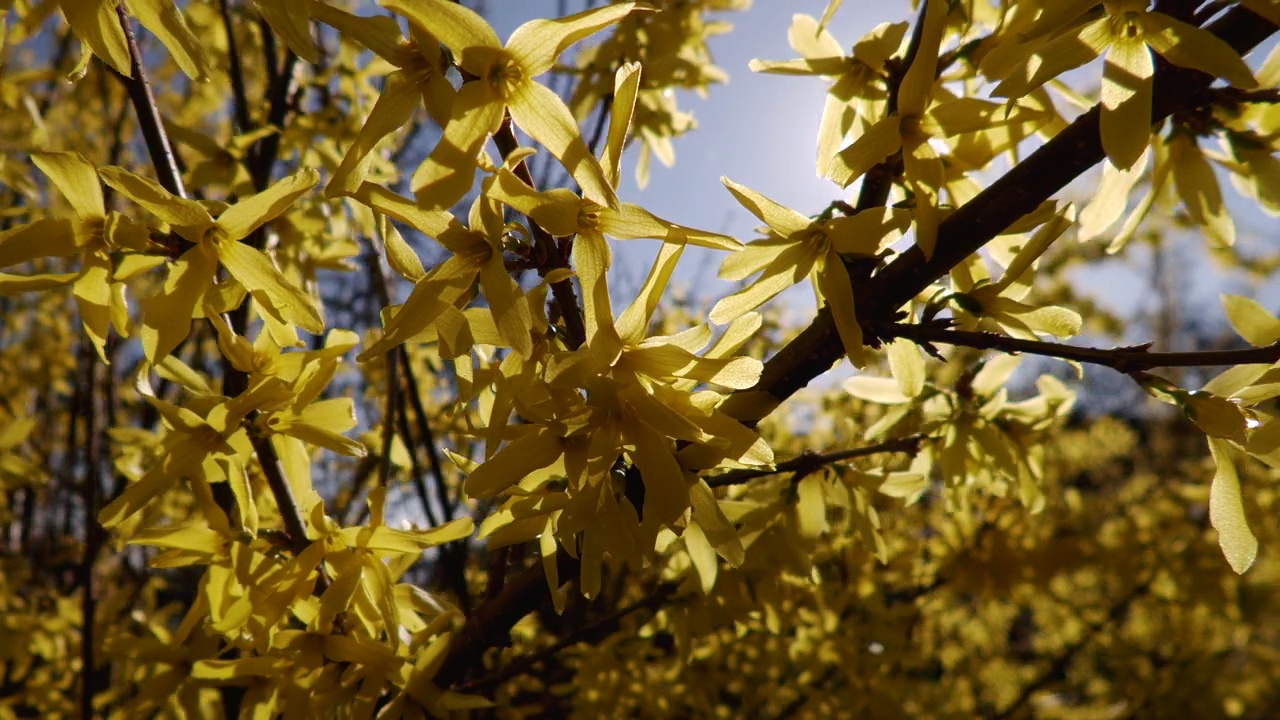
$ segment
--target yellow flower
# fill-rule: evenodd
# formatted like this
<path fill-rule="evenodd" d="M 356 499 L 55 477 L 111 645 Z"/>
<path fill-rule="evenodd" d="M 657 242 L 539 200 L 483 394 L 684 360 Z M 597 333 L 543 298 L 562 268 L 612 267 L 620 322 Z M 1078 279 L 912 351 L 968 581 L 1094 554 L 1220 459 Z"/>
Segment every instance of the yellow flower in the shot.
<path fill-rule="evenodd" d="M 1000 280 L 992 282 L 987 275 L 985 261 L 977 254 L 951 271 L 955 291 L 950 298 L 954 305 L 957 327 L 966 330 L 985 330 L 1005 333 L 1011 336 L 1036 341 L 1038 333 L 1047 333 L 1059 337 L 1072 337 L 1080 332 L 1083 320 L 1075 311 L 1059 306 L 1038 306 L 1021 302 L 1031 291 L 1035 272 L 1033 265 L 1040 256 L 1075 220 L 1074 206 L 1068 204 L 1044 223 L 1012 257 Z"/>
<path fill-rule="evenodd" d="M 408 123 L 421 101 L 434 121 L 443 127 L 450 121 L 455 90 L 445 77 L 446 66 L 437 40 L 412 18 L 408 24 L 411 41 L 403 40 L 397 23 L 390 16 L 359 17 L 316 1 L 312 6 L 315 17 L 355 39 L 396 68 L 386 78 L 382 92 L 326 188 L 328 196 L 347 195 L 355 193 L 368 174 L 372 152 L 383 138 Z"/>
<path fill-rule="evenodd" d="M 932 106 L 939 53 L 947 19 L 947 5 L 941 2 L 929 2 L 926 10 L 918 53 L 903 77 L 897 101 L 896 112 L 876 122 L 831 161 L 828 177 L 844 187 L 896 152 L 902 151 L 905 181 L 914 196 L 914 218 L 917 243 L 927 258 L 931 257 L 936 241 L 939 212 L 939 194 L 945 182 L 946 172 L 943 161 L 931 145 L 930 140 L 987 130 L 995 126 L 1048 120 L 1044 113 L 1034 109 L 1007 106 L 971 98 L 952 99 Z"/>
<path fill-rule="evenodd" d="M 91 49 L 93 53 L 122 75 L 131 77 L 131 64 L 129 50 L 116 3 L 112 0 L 60 0 L 59 5 L 74 34 Z M 171 0 L 144 0 L 127 4 L 129 12 L 134 16 L 165 45 L 182 71 L 195 81 L 207 82 L 210 65 L 202 44 L 187 25 L 185 17 Z M 82 69 L 88 59 L 87 54 L 81 61 Z"/>
<path fill-rule="evenodd" d="M 505 227 L 498 201 L 481 194 L 473 204 L 469 218 L 470 230 L 447 211 L 422 210 L 414 203 L 379 186 L 364 183 L 357 198 L 377 211 L 406 224 L 433 238 L 453 254 L 419 279 L 407 299 L 384 324 L 384 336 L 358 356 L 362 361 L 387 351 L 424 331 L 471 289 L 477 277 L 501 339 L 525 358 L 531 357 L 533 344 L 530 334 L 533 324 L 527 299 L 512 279 L 504 264 L 502 243 Z"/>
<path fill-rule="evenodd" d="M 323 321 L 314 298 L 286 281 L 266 254 L 239 241 L 286 210 L 319 181 L 317 171 L 308 168 L 283 179 L 262 192 L 242 199 L 221 212 L 216 221 L 201 203 L 172 195 L 156 182 L 112 166 L 99 172 L 105 182 L 168 224 L 181 237 L 195 245 L 174 262 L 162 292 L 143 302 L 144 313 L 142 338 L 145 355 L 152 363 L 164 358 L 187 336 L 193 315 L 212 286 L 219 262 L 262 305 L 265 312 L 279 323 L 296 325 L 316 335 L 323 331 Z"/>
<path fill-rule="evenodd" d="M 1010 72 L 992 94 L 1017 99 L 1062 73 L 1086 63 L 1107 51 L 1102 83 L 1100 129 L 1103 148 L 1112 164 L 1121 171 L 1130 168 L 1142 156 L 1149 140 L 1154 66 L 1152 50 L 1174 65 L 1195 69 L 1223 79 L 1240 88 L 1251 88 L 1258 85 L 1248 67 L 1230 46 L 1209 32 L 1159 12 L 1148 11 L 1149 0 L 1108 0 L 1102 3 L 1106 13 L 1091 20 L 1085 15 L 1098 6 L 1097 0 L 1065 0 L 1044 13 L 1027 33 L 1028 57 Z M 1046 36 L 1065 27 L 1069 29 L 1045 40 Z"/>
<path fill-rule="evenodd" d="M 855 314 L 853 290 L 841 254 L 873 256 L 900 237 L 910 218 L 909 211 L 893 208 L 877 208 L 846 217 L 812 220 L 724 177 L 723 182 L 739 202 L 769 227 L 770 237 L 750 244 L 741 252 L 728 256 L 721 265 L 720 277 L 730 280 L 740 280 L 759 271 L 761 275 L 745 288 L 717 302 L 709 315 L 713 323 L 726 323 L 759 306 L 787 288 L 812 275 L 817 289 L 830 308 L 847 355 L 855 365 L 862 365 L 862 333 Z"/>
<path fill-rule="evenodd" d="M 836 39 L 811 16 L 797 13 L 793 19 L 788 35 L 791 46 L 803 58 L 789 61 L 772 61 L 752 60 L 749 67 L 754 72 L 790 75 L 821 75 L 831 80 L 818 133 L 817 166 L 819 176 L 827 176 L 830 164 L 844 138 L 858 122 L 865 123 L 882 114 L 887 93 L 884 83 L 885 61 L 896 52 L 907 29 L 907 23 L 880 24 L 855 44 L 847 57 Z"/>
<path fill-rule="evenodd" d="M 584 187 L 581 196 L 563 188 L 538 193 L 505 167 L 498 171 L 495 181 L 487 185 L 487 194 L 531 218 L 552 235 L 558 237 L 574 237 L 575 258 L 586 250 L 602 260 L 606 271 L 612 262 L 605 235 L 618 239 L 651 238 L 678 245 L 691 244 L 718 250 L 740 250 L 741 243 L 725 235 L 685 227 L 657 217 L 638 205 L 628 203 L 608 204 L 608 199 Z M 640 80 L 639 64 L 629 64 L 617 71 L 608 132 L 601 159 L 607 181 L 611 187 L 616 187 L 619 174 L 619 163 L 634 109 Z M 591 281 L 581 276 L 587 332 L 611 323 L 602 275 Z M 597 300 L 603 293 L 606 301 L 603 305 Z M 589 250 L 578 249 L 590 244 Z"/>
<path fill-rule="evenodd" d="M 0 293 L 45 289 L 71 284 L 85 331 L 102 359 L 106 360 L 104 349 L 110 326 L 114 325 L 118 334 L 127 336 L 127 310 L 122 282 L 164 261 L 161 257 L 143 255 L 152 248 L 148 229 L 113 211 L 107 212 L 100 183 L 94 167 L 79 154 L 67 152 L 40 152 L 32 154 L 32 161 L 59 189 L 75 210 L 76 220 L 53 218 L 44 219 L 0 233 L 0 267 L 15 265 L 41 258 L 81 255 L 81 266 L 78 272 L 27 276 L 0 274 Z M 112 256 L 124 252 L 117 263 Z"/>
<path fill-rule="evenodd" d="M 563 165 L 585 191 L 605 199 L 610 207 L 617 199 L 601 168 L 583 140 L 572 115 L 558 95 L 534 79 L 548 71 L 567 47 L 628 15 L 636 7 L 630 2 L 612 4 L 554 20 L 532 20 L 516 29 L 503 47 L 491 27 L 476 12 L 448 0 L 384 0 L 383 5 L 427 29 L 451 51 L 460 69 L 475 78 L 458 90 L 450 122 L 444 127 L 443 138 L 412 177 L 412 187 L 421 205 L 432 208 L 447 208 L 457 202 L 471 188 L 477 157 L 486 139 L 498 130 L 507 111 L 521 130 L 547 148 Z"/>

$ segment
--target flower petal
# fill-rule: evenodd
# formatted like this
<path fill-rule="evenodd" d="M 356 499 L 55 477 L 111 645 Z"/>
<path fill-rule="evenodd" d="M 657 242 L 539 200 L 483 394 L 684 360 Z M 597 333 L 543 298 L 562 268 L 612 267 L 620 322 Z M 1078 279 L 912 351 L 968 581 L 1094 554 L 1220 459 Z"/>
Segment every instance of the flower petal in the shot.
<path fill-rule="evenodd" d="M 402 71 L 396 71 L 386 77 L 383 91 L 325 189 L 326 197 L 355 194 L 367 174 L 373 159 L 371 155 L 381 140 L 409 122 L 419 103 L 413 82 Z"/>
<path fill-rule="evenodd" d="M 531 80 L 521 84 L 518 90 L 509 100 L 509 109 L 513 120 L 524 132 L 544 146 L 559 161 L 582 188 L 583 196 L 602 205 L 616 207 L 618 200 L 614 188 L 605 177 L 603 168 L 587 146 L 571 113 L 560 97 L 546 86 Z M 614 4 L 608 8 L 623 6 Z"/>
<path fill-rule="evenodd" d="M 759 193 L 732 181 L 722 176 L 721 181 L 741 205 L 766 224 L 781 237 L 787 238 L 809 228 L 813 223 L 811 219 L 794 210 L 784 207 Z"/>
<path fill-rule="evenodd" d="M 203 228 L 213 224 L 213 220 L 203 205 L 195 201 L 175 196 L 162 187 L 159 183 L 117 167 L 112 166 L 99 169 L 98 173 L 105 183 L 144 208 L 163 221 L 177 227 L 192 228 Z"/>
<path fill-rule="evenodd" d="M 460 200 L 472 188 L 478 155 L 485 142 L 500 126 L 503 118 L 504 104 L 483 81 L 463 84 L 454 101 L 453 118 L 445 127 L 440 141 L 412 176 L 411 185 L 419 204 L 426 209 L 448 209 Z M 448 2 L 451 7 L 459 7 Z"/>
<path fill-rule="evenodd" d="M 173 263 L 162 291 L 141 301 L 143 316 L 141 335 L 145 357 L 153 363 L 157 363 L 165 357 L 187 337 L 194 312 L 212 283 L 217 269 L 217 262 L 199 247 L 187 251 Z"/>
<path fill-rule="evenodd" d="M 635 9 L 635 2 L 621 2 L 587 10 L 556 19 L 536 19 L 525 23 L 516 29 L 509 38 L 506 46 L 508 50 L 521 64 L 530 78 L 540 75 L 550 70 L 556 60 L 573 44 L 620 20 Z"/>
<path fill-rule="evenodd" d="M 324 329 L 324 322 L 312 296 L 294 286 L 275 267 L 265 253 L 237 241 L 229 240 L 217 244 L 218 258 L 229 273 L 257 298 L 271 314 L 281 321 L 294 324 L 313 334 L 321 334 Z"/>
<path fill-rule="evenodd" d="M 1181 21 L 1159 12 L 1149 12 L 1142 15 L 1145 32 L 1144 39 L 1151 48 L 1173 64 L 1198 70 L 1212 76 L 1224 78 L 1233 86 L 1245 89 L 1256 88 L 1258 84 L 1245 61 L 1225 42 L 1208 31 Z"/>
<path fill-rule="evenodd" d="M 900 116 L 892 115 L 882 119 L 869 128 L 851 144 L 836 154 L 827 170 L 827 177 L 844 188 L 860 177 L 877 164 L 901 149 Z"/>
<path fill-rule="evenodd" d="M 232 240 L 239 240 L 246 237 L 263 224 L 270 221 L 284 212 L 298 199 L 318 183 L 319 175 L 315 169 L 307 168 L 280 180 L 261 192 L 242 199 L 222 212 L 217 219 L 217 224 Z"/>
<path fill-rule="evenodd" d="M 1149 47 L 1139 39 L 1116 38 L 1107 54 L 1102 85 L 1100 129 L 1102 144 L 1108 158 L 1117 169 L 1128 169 L 1141 157 L 1147 146 L 1151 132 L 1151 109 L 1154 66 Z"/>
<path fill-rule="evenodd" d="M 0 268 L 14 266 L 44 257 L 63 257 L 77 254 L 80 250 L 76 243 L 76 234 L 71 220 L 64 218 L 42 218 L 33 222 L 11 228 L 0 233 Z"/>
<path fill-rule="evenodd" d="M 31 156 L 32 161 L 58 188 L 75 210 L 80 220 L 105 217 L 105 204 L 99 179 L 94 166 L 78 153 L 68 152 L 34 152 Z"/>

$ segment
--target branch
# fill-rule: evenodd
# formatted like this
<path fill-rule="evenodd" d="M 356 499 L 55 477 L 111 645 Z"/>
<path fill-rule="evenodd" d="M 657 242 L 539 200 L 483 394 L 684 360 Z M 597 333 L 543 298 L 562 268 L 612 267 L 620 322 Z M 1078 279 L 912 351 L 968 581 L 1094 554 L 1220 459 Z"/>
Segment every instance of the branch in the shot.
<path fill-rule="evenodd" d="M 895 323 L 882 328 L 882 335 L 907 339 L 919 345 L 937 343 L 1016 354 L 1022 353 L 1080 362 L 1107 367 L 1124 374 L 1131 374 L 1161 367 L 1200 367 L 1251 364 L 1273 364 L 1280 360 L 1280 342 L 1264 347 L 1235 350 L 1180 352 L 1149 352 L 1150 343 L 1134 346 L 1108 349 L 1076 346 L 1060 343 L 1014 338 L 993 333 L 945 329 L 939 326 L 902 323 Z"/>
<path fill-rule="evenodd" d="M 506 583 L 493 599 L 482 603 L 467 619 L 462 629 L 453 641 L 448 655 L 433 682 L 440 688 L 453 687 L 463 680 L 481 661 L 486 650 L 509 643 L 510 629 L 542 601 L 550 598 L 545 572 L 541 564 L 537 562 Z M 558 577 L 563 578 L 575 577 L 579 571 L 579 561 L 564 552 L 557 552 Z"/>
<path fill-rule="evenodd" d="M 726 472 L 707 479 L 708 485 L 713 488 L 742 484 L 758 478 L 781 473 L 793 472 L 799 475 L 807 475 L 828 464 L 884 453 L 914 453 L 925 440 L 935 439 L 923 433 L 891 439 L 872 445 L 820 454 L 807 452 L 787 461 L 778 464 L 772 469 L 742 469 Z"/>
<path fill-rule="evenodd" d="M 570 350 L 575 350 L 586 342 L 585 327 L 581 309 L 578 304 L 575 291 L 571 279 L 565 279 L 551 285 L 552 294 L 557 308 L 564 321 L 567 336 L 565 340 Z M 553 270 L 569 267 L 568 258 L 551 235 L 530 217 L 528 221 L 534 240 L 535 261 L 539 275 L 544 277 Z M 507 116 L 493 139 L 504 159 L 519 146 L 509 115 Z M 513 170 L 514 174 L 530 187 L 536 189 L 527 162 L 522 160 Z"/>
<path fill-rule="evenodd" d="M 126 38 L 130 57 L 130 78 L 117 74 L 125 86 L 136 112 L 140 129 L 156 172 L 159 183 L 169 192 L 183 198 L 187 197 L 185 189 L 172 147 L 163 126 L 153 93 L 141 61 L 141 55 L 123 3 L 117 5 L 117 13 Z"/>
<path fill-rule="evenodd" d="M 933 257 L 927 259 L 918 247 L 911 247 L 855 291 L 859 316 L 866 322 L 883 321 L 997 235 L 1103 159 L 1099 130 L 1100 109 L 1097 105 L 949 216 L 939 225 L 937 245 Z M 827 370 L 845 354 L 829 310 L 824 307 L 806 329 L 766 362 L 760 381 L 752 389 L 735 392 L 720 409 L 750 425 L 771 413 L 783 401 Z M 1203 101 L 1213 79 L 1200 73 L 1171 66 L 1156 73 L 1152 121 L 1158 123 L 1177 111 L 1195 107 Z M 1206 28 L 1243 55 L 1277 31 L 1276 26 L 1246 9 L 1236 6 Z"/>
<path fill-rule="evenodd" d="M 458 691 L 469 693 L 485 691 L 513 678 L 530 672 L 536 664 L 546 661 L 562 651 L 583 640 L 594 633 L 609 628 L 623 618 L 638 611 L 660 606 L 675 593 L 678 586 L 674 583 L 668 583 L 661 586 L 651 594 L 642 599 L 621 607 L 593 622 L 583 626 L 551 645 L 536 652 L 516 657 L 507 664 L 491 673 L 461 686 Z"/>

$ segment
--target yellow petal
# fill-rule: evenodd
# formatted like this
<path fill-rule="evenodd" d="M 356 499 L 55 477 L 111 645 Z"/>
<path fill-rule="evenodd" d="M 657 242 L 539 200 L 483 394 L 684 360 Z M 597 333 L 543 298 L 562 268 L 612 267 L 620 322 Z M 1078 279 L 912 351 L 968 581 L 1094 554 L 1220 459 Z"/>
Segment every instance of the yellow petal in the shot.
<path fill-rule="evenodd" d="M 672 344 L 660 344 L 652 346 L 630 349 L 626 355 L 627 366 L 638 372 L 654 377 L 682 378 L 717 384 L 730 389 L 746 389 L 754 386 L 759 379 L 763 364 L 754 358 L 746 357 L 722 358 L 702 358 Z"/>
<path fill-rule="evenodd" d="M 684 248 L 680 245 L 664 243 L 640 291 L 634 301 L 623 311 L 616 324 L 619 335 L 626 343 L 637 343 L 642 340 L 652 315 L 663 295 L 664 291 Z"/>
<path fill-rule="evenodd" d="M 176 6 L 173 0 L 128 0 L 129 11 L 164 44 L 181 70 L 190 78 L 199 82 L 207 82 L 210 64 L 203 45 L 188 26 L 185 17 Z"/>
<path fill-rule="evenodd" d="M 620 20 L 635 8 L 634 2 L 621 2 L 587 10 L 556 19 L 537 19 L 524 23 L 513 32 L 507 42 L 507 49 L 521 64 L 529 77 L 535 77 L 551 69 L 556 60 L 573 44 Z"/>
<path fill-rule="evenodd" d="M 306 168 L 280 180 L 261 192 L 242 199 L 222 212 L 217 219 L 217 224 L 232 240 L 238 240 L 246 237 L 259 227 L 287 210 L 295 201 L 318 183 L 319 175 L 315 169 Z"/>
<path fill-rule="evenodd" d="M 759 193 L 734 182 L 722 176 L 721 181 L 740 204 L 767 225 L 781 237 L 786 238 L 808 229 L 813 223 L 811 219 L 794 210 L 784 207 Z"/>
<path fill-rule="evenodd" d="M 512 348 L 526 358 L 531 358 L 533 350 L 531 335 L 533 323 L 527 299 L 512 279 L 505 267 L 500 251 L 495 251 L 488 261 L 481 266 L 479 273 L 481 286 L 498 330 L 504 341 Z"/>
<path fill-rule="evenodd" d="M 261 13 L 263 18 L 275 33 L 283 37 L 289 49 L 310 64 L 318 63 L 319 56 L 311 34 L 308 0 L 255 0 L 255 4 Z"/>
<path fill-rule="evenodd" d="M 1244 508 L 1239 478 L 1230 455 L 1230 445 L 1227 441 L 1209 437 L 1208 442 L 1217 469 L 1210 487 L 1209 510 L 1211 524 L 1218 532 L 1220 546 L 1229 564 L 1237 574 L 1242 574 L 1250 568 L 1256 558 L 1258 545 L 1257 540 L 1250 529 Z"/>
<path fill-rule="evenodd" d="M 1176 133 L 1170 141 L 1170 153 L 1171 171 L 1177 192 L 1191 220 L 1202 227 L 1215 245 L 1229 247 L 1234 244 L 1235 237 L 1234 224 L 1225 206 L 1214 171 L 1195 141 L 1184 133 Z"/>
<path fill-rule="evenodd" d="M 586 335 L 591 354 L 605 367 L 612 366 L 622 351 L 622 341 L 614 325 L 608 288 L 606 282 L 606 272 L 609 261 L 609 252 L 605 239 L 597 233 L 584 233 L 576 239 L 573 249 L 573 258 L 582 289 Z"/>
<path fill-rule="evenodd" d="M 1105 17 L 1094 21 L 1076 31 L 1065 33 L 1034 50 L 1033 54 L 1004 78 L 992 91 L 993 97 L 1021 98 L 1051 80 L 1070 70 L 1090 62 L 1100 54 L 1110 42 L 1109 19 Z"/>
<path fill-rule="evenodd" d="M 518 483 L 533 471 L 550 466 L 564 453 L 560 438 L 547 428 L 542 427 L 513 441 L 499 451 L 469 474 L 463 488 L 468 495 L 479 498 L 491 497 Z"/>
<path fill-rule="evenodd" d="M 80 249 L 76 243 L 76 234 L 72 221 L 65 218 L 43 218 L 33 222 L 11 228 L 0 233 L 0 268 L 26 263 L 39 258 L 50 257 L 64 257 L 78 253 Z"/>
<path fill-rule="evenodd" d="M 831 311 L 840 339 L 851 362 L 857 367 L 865 365 L 863 346 L 863 335 L 855 314 L 854 297 L 848 274 L 843 265 L 834 257 L 829 257 L 824 266 L 816 275 L 818 288 Z"/>
<path fill-rule="evenodd" d="M 402 0 L 382 0 L 382 5 L 402 16 L 411 19 L 427 30 L 452 51 L 459 64 L 473 74 L 479 75 L 487 69 L 484 64 L 476 62 L 474 49 L 481 48 L 498 49 L 502 47 L 497 35 L 482 17 L 465 6 L 446 0 L 416 0 L 409 2 Z"/>
<path fill-rule="evenodd" d="M 946 25 L 948 8 L 943 2 L 929 2 L 922 23 L 922 29 L 915 59 L 903 77 L 898 98 L 898 113 L 905 116 L 920 115 L 928 108 L 936 78 L 938 58 L 942 39 Z"/>
<path fill-rule="evenodd" d="M 1157 52 L 1173 64 L 1198 70 L 1212 76 L 1224 78 L 1233 86 L 1246 89 L 1257 87 L 1258 83 L 1244 60 L 1225 42 L 1206 30 L 1175 19 L 1160 12 L 1149 12 L 1142 15 L 1145 32 L 1144 40 Z"/>
<path fill-rule="evenodd" d="M 145 356 L 153 363 L 159 362 L 188 336 L 193 315 L 213 280 L 218 264 L 200 248 L 193 248 L 185 253 L 170 267 L 169 274 L 162 292 L 141 301 L 143 312 L 141 336 Z"/>
<path fill-rule="evenodd" d="M 919 396 L 923 390 L 926 378 L 926 368 L 924 359 L 918 347 L 911 341 L 902 338 L 898 338 L 884 345 L 891 373 L 904 396 L 912 398 Z"/>
<path fill-rule="evenodd" d="M 366 182 L 362 184 L 356 195 L 357 199 L 377 211 L 406 224 L 432 238 L 439 238 L 448 234 L 467 233 L 467 229 L 448 211 L 440 210 L 423 210 L 412 201 L 400 196 L 381 186 Z"/>
<path fill-rule="evenodd" d="M 117 167 L 105 167 L 98 170 L 98 174 L 106 184 L 132 200 L 165 222 L 179 227 L 202 228 L 213 224 L 213 219 L 200 203 L 173 195 L 156 182 Z"/>
<path fill-rule="evenodd" d="M 391 222 L 385 222 L 385 215 L 381 224 L 385 253 L 389 266 L 403 278 L 415 283 L 420 280 L 426 275 L 426 271 L 416 252 L 410 247 L 401 234 Z"/>
<path fill-rule="evenodd" d="M 314 1 L 309 4 L 310 16 L 342 32 L 342 37 L 353 40 L 394 65 L 401 62 L 400 48 L 403 42 L 403 37 L 398 23 L 394 18 L 386 15 L 356 16 L 323 2 Z"/>
<path fill-rule="evenodd" d="M 758 307 L 787 288 L 801 281 L 807 276 L 816 260 L 813 250 L 805 245 L 793 244 L 776 257 L 763 271 L 760 277 L 745 288 L 718 301 L 709 314 L 710 320 L 717 324 L 724 324 Z"/>
<path fill-rule="evenodd" d="M 1223 306 L 1232 328 L 1244 339 L 1255 347 L 1264 347 L 1280 341 L 1280 320 L 1254 299 L 1224 294 L 1221 297 Z"/>
<path fill-rule="evenodd" d="M 601 164 L 606 180 L 612 187 L 617 188 L 620 178 L 620 167 L 621 157 L 631 125 L 642 73 L 640 63 L 623 63 L 616 74 L 613 99 L 611 105 L 609 126 L 601 156 Z"/>
<path fill-rule="evenodd" d="M 625 426 L 626 437 L 636 445 L 631 459 L 640 470 L 644 485 L 643 521 L 648 526 L 671 525 L 690 507 L 689 490 L 684 478 L 684 474 L 672 453 L 669 441 L 644 423 L 630 419 Z"/>
<path fill-rule="evenodd" d="M 132 483 L 113 501 L 100 511 L 97 521 L 107 528 L 114 527 L 141 510 L 153 499 L 170 488 L 180 477 L 195 471 L 207 456 L 207 448 L 197 439 L 185 435 L 168 447 L 163 459 L 136 482 Z"/>
<path fill-rule="evenodd" d="M 484 143 L 500 126 L 503 118 L 504 104 L 491 90 L 486 82 L 472 82 L 463 84 L 454 101 L 452 120 L 445 127 L 440 141 L 412 176 L 411 186 L 420 205 L 427 209 L 448 209 L 460 200 L 472 187 L 478 156 Z M 452 7 L 460 7 L 451 3 L 442 3 Z"/>
<path fill-rule="evenodd" d="M 106 62 L 121 75 L 131 78 L 131 66 L 129 50 L 116 8 L 116 3 L 110 0 L 62 0 L 59 4 L 74 34 L 91 48 L 94 54 Z"/>
<path fill-rule="evenodd" d="M 509 109 L 512 119 L 520 129 L 544 146 L 552 156 L 556 157 L 580 186 L 584 197 L 606 206 L 616 207 L 618 200 L 614 188 L 605 177 L 603 169 L 586 144 L 570 111 L 558 95 L 542 84 L 532 81 L 521 83 L 517 91 L 509 100 Z M 626 7 L 629 2 L 600 9 Z"/>
<path fill-rule="evenodd" d="M 743 245 L 733 238 L 722 234 L 685 227 L 657 217 L 638 205 L 627 203 L 621 203 L 616 210 L 607 210 L 600 213 L 601 229 L 607 234 L 618 239 L 651 238 L 679 244 L 691 244 L 712 249 L 727 250 L 740 250 Z"/>
<path fill-rule="evenodd" d="M 100 183 L 95 168 L 78 153 L 68 152 L 36 152 L 31 155 L 32 161 L 58 188 L 75 210 L 80 220 L 105 217 L 105 205 Z"/>
<path fill-rule="evenodd" d="M 38 291 L 64 287 L 73 283 L 80 276 L 78 272 L 60 274 L 45 274 L 29 276 L 0 273 L 0 295 Z"/>
<path fill-rule="evenodd" d="M 419 103 L 414 84 L 404 72 L 396 71 L 386 77 L 383 91 L 325 189 L 326 196 L 331 197 L 354 194 L 363 182 L 373 160 L 372 154 L 381 140 L 408 123 Z"/>
<path fill-rule="evenodd" d="M 1154 66 L 1148 46 L 1140 40 L 1125 38 L 1116 38 L 1107 54 L 1102 87 L 1102 107 L 1100 125 L 1102 144 L 1108 158 L 1119 169 L 1127 169 L 1137 162 L 1147 147 L 1151 132 L 1151 100 Z"/>
<path fill-rule="evenodd" d="M 294 286 L 279 272 L 264 253 L 237 241 L 229 240 L 217 244 L 218 257 L 228 272 L 258 299 L 270 313 L 283 322 L 291 323 L 313 334 L 322 334 L 325 325 L 312 296 Z"/>
<path fill-rule="evenodd" d="M 432 324 L 444 309 L 450 307 L 465 292 L 469 289 L 478 271 L 476 266 L 456 256 L 452 256 L 443 263 L 430 271 L 414 288 L 405 302 L 391 319 L 385 324 L 383 337 L 359 355 L 357 360 L 364 361 L 400 344 Z"/>
<path fill-rule="evenodd" d="M 846 187 L 877 164 L 902 148 L 902 140 L 899 130 L 901 117 L 897 115 L 891 115 L 877 122 L 851 144 L 835 155 L 828 169 L 828 177 L 842 187 Z"/>

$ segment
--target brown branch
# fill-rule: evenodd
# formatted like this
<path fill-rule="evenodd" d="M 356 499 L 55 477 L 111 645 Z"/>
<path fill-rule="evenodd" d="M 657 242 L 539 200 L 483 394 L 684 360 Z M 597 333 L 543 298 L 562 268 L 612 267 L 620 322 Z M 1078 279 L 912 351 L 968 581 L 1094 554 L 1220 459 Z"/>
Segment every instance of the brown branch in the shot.
<path fill-rule="evenodd" d="M 126 88 L 136 112 L 140 128 L 160 184 L 173 195 L 186 198 L 186 193 L 174 152 L 163 126 L 153 92 L 141 61 L 141 55 L 123 3 L 117 6 L 118 17 L 125 34 L 130 56 L 130 78 L 117 74 Z"/>
<path fill-rule="evenodd" d="M 855 291 L 859 316 L 869 322 L 888 320 L 901 307 L 997 235 L 1103 159 L 1099 130 L 1099 107 L 1094 107 L 941 222 L 934 256 L 927 259 L 918 247 L 911 247 Z M 754 388 L 734 393 L 720 409 L 751 425 L 772 412 L 777 405 L 826 371 L 845 354 L 829 310 L 823 308 L 809 326 L 766 362 L 761 378 Z M 1205 101 L 1212 78 L 1194 71 L 1170 66 L 1157 73 L 1151 122 L 1159 123 L 1175 112 L 1195 107 Z M 1277 31 L 1276 26 L 1242 7 L 1234 7 L 1206 28 L 1243 55 Z"/>
<path fill-rule="evenodd" d="M 220 0 L 220 10 L 227 38 L 227 55 L 229 65 L 228 69 L 233 93 L 235 118 L 238 125 L 240 133 L 247 133 L 254 129 L 249 109 L 242 65 L 237 47 L 229 4 L 229 0 Z"/>
<path fill-rule="evenodd" d="M 557 310 L 564 321 L 566 333 L 565 341 L 570 350 L 575 350 L 586 342 L 584 321 L 581 309 L 578 304 L 575 290 L 571 280 L 565 279 L 551 285 L 552 294 Z M 530 217 L 527 221 L 534 240 L 534 258 L 538 274 L 543 277 L 554 270 L 569 267 L 568 256 L 551 235 Z M 509 115 L 507 116 L 493 139 L 504 159 L 519 146 Z M 527 162 L 522 160 L 513 170 L 514 174 L 530 187 L 536 189 Z"/>
<path fill-rule="evenodd" d="M 609 629 L 625 617 L 638 611 L 661 606 L 674 594 L 678 586 L 674 583 L 665 583 L 647 597 L 616 609 L 602 618 L 581 627 L 549 646 L 538 651 L 514 658 L 510 662 L 489 674 L 462 685 L 459 690 L 466 693 L 484 692 L 510 679 L 529 673 L 534 666 L 551 658 L 557 654 L 600 631 Z"/>
<path fill-rule="evenodd" d="M 707 478 L 708 485 L 714 488 L 741 484 L 766 476 L 791 472 L 800 475 L 808 475 L 826 465 L 883 453 L 914 453 L 923 442 L 934 438 L 922 433 L 891 439 L 872 445 L 820 454 L 807 452 L 787 461 L 778 464 L 772 469 L 740 469 L 727 472 Z"/>
<path fill-rule="evenodd" d="M 509 643 L 510 629 L 540 603 L 550 597 L 543 567 L 539 561 L 505 584 L 501 591 L 490 601 L 486 601 L 469 614 L 463 627 L 453 641 L 447 657 L 433 681 L 439 688 L 450 688 L 462 682 L 481 662 L 487 649 Z M 557 555 L 558 576 L 563 581 L 576 576 L 579 570 L 579 561 L 560 551 Z"/>
<path fill-rule="evenodd" d="M 1233 350 L 1182 352 L 1150 352 L 1149 344 L 1111 349 L 1075 346 L 1061 343 L 1021 339 L 985 332 L 954 330 L 934 325 L 895 323 L 879 329 L 884 336 L 904 338 L 920 345 L 937 343 L 1016 354 L 1022 353 L 1085 363 L 1107 367 L 1122 373 L 1131 374 L 1161 367 L 1201 367 L 1248 364 L 1272 364 L 1280 360 L 1280 342 L 1264 347 Z"/>

